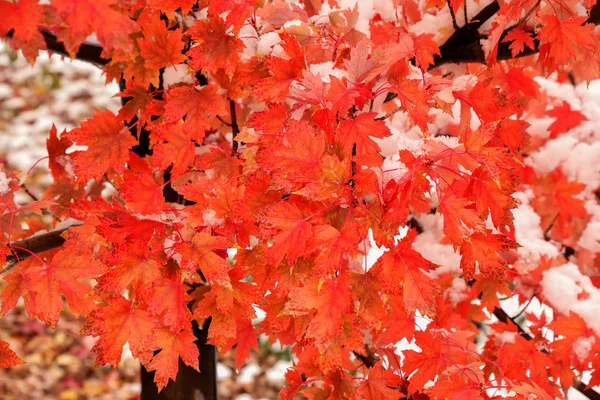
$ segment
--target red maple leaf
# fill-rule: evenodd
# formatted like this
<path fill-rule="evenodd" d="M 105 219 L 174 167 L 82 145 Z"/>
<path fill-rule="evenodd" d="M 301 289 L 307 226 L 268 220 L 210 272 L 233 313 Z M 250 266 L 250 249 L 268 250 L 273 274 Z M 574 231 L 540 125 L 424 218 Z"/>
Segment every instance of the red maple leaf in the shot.
<path fill-rule="evenodd" d="M 125 288 L 134 291 L 161 278 L 158 261 L 149 255 L 147 248 L 137 247 L 130 246 L 125 253 L 118 253 L 115 257 L 113 263 L 116 265 L 98 279 L 98 284 L 95 288 L 98 290 L 115 295 L 121 293 Z"/>
<path fill-rule="evenodd" d="M 578 126 L 583 122 L 588 120 L 588 118 L 578 110 L 572 110 L 569 103 L 564 100 L 561 105 L 555 107 L 547 112 L 548 116 L 556 118 L 556 120 L 547 128 L 551 133 L 551 137 L 554 138 L 561 134 L 566 132 Z"/>
<path fill-rule="evenodd" d="M 384 290 L 394 294 L 398 294 L 402 293 L 405 309 L 408 315 L 414 313 L 418 309 L 423 315 L 435 315 L 435 305 L 433 301 L 435 294 L 435 287 L 431 279 L 425 274 L 433 269 L 435 265 L 422 257 L 420 253 L 413 249 L 409 240 L 403 240 L 381 257 L 373 267 L 373 273 L 378 274 L 380 282 Z"/>
<path fill-rule="evenodd" d="M 587 212 L 585 206 L 585 202 L 583 199 L 573 197 L 579 194 L 585 189 L 585 185 L 576 181 L 569 181 L 558 168 L 553 174 L 554 190 L 552 194 L 552 199 L 553 203 L 557 208 L 563 218 L 568 219 L 574 216 L 581 218 L 586 216 Z"/>
<path fill-rule="evenodd" d="M 511 51 L 512 56 L 515 57 L 519 54 L 525 50 L 525 46 L 534 51 L 535 47 L 534 39 L 530 33 L 520 28 L 516 28 L 509 31 L 502 41 L 505 42 L 512 42 L 509 47 Z"/>
<path fill-rule="evenodd" d="M 275 56 L 271 56 L 267 57 L 265 62 L 271 76 L 261 80 L 255 85 L 254 91 L 259 98 L 264 101 L 269 101 L 278 102 L 284 100 L 287 96 L 291 82 L 300 77 L 301 73 L 305 66 L 304 54 L 298 42 L 293 35 L 286 33 L 279 34 L 281 40 L 280 44 L 285 51 L 286 58 Z"/>
<path fill-rule="evenodd" d="M 77 315 L 87 315 L 96 307 L 92 298 L 87 296 L 91 289 L 90 285 L 77 280 L 81 278 L 94 278 L 106 271 L 106 266 L 100 262 L 89 258 L 90 254 L 84 250 L 86 246 L 81 246 L 76 240 L 70 240 L 53 256 L 51 261 L 47 263 L 38 263 L 28 268 L 25 273 L 26 285 L 35 302 L 35 308 L 27 310 L 51 326 L 55 325 L 64 306 L 62 295 L 64 295 L 72 312 Z"/>
<path fill-rule="evenodd" d="M 306 252 L 310 241 L 313 236 L 311 223 L 306 220 L 298 206 L 291 203 L 281 201 L 269 207 L 265 213 L 264 220 L 268 227 L 276 230 L 277 233 L 272 237 L 273 245 L 266 250 L 264 257 L 271 265 L 278 265 L 285 258 L 291 266 L 294 264 L 298 258 Z"/>
<path fill-rule="evenodd" d="M 236 331 L 237 342 L 234 356 L 235 360 L 236 368 L 240 370 L 248 358 L 251 349 L 258 351 L 258 330 L 254 326 L 250 320 L 242 320 L 237 322 L 237 333 Z"/>
<path fill-rule="evenodd" d="M 474 208 L 469 200 L 457 196 L 450 193 L 446 193 L 440 202 L 439 211 L 444 217 L 444 233 L 455 246 L 459 244 L 465 235 L 469 235 L 471 231 L 479 231 L 484 229 L 485 225 Z"/>
<path fill-rule="evenodd" d="M 209 284 L 217 284 L 226 287 L 231 287 L 228 272 L 231 266 L 226 260 L 215 253 L 214 250 L 226 250 L 232 246 L 231 239 L 224 237 L 211 235 L 210 230 L 204 230 L 194 233 L 189 241 L 181 242 L 176 245 L 177 252 L 182 255 L 182 260 L 181 264 L 183 268 L 192 272 L 196 270 L 201 270 Z"/>
<path fill-rule="evenodd" d="M 72 178 L 69 169 L 71 161 L 65 152 L 73 144 L 68 138 L 65 130 L 58 139 L 56 127 L 54 123 L 49 133 L 49 137 L 46 141 L 46 145 L 49 158 L 49 167 L 52 173 L 53 178 L 57 181 L 63 177 L 67 179 Z"/>
<path fill-rule="evenodd" d="M 71 56 L 75 56 L 80 46 L 91 34 L 95 33 L 104 50 L 110 52 L 117 50 L 125 54 L 132 54 L 134 46 L 130 35 L 137 29 L 135 22 L 126 15 L 116 10 L 117 0 L 109 0 L 99 3 L 94 0 L 82 0 L 74 3 L 70 0 L 55 0 L 52 5 L 64 21 L 57 33 L 58 38 L 64 43 L 66 49 Z"/>
<path fill-rule="evenodd" d="M 381 139 L 390 135 L 390 131 L 383 120 L 375 120 L 377 113 L 363 113 L 355 118 L 342 121 L 339 128 L 339 140 L 349 154 L 354 144 L 356 144 L 356 153 L 360 155 L 379 151 L 379 145 L 371 138 L 373 137 Z"/>
<path fill-rule="evenodd" d="M 153 332 L 157 326 L 156 322 L 147 311 L 121 296 L 117 296 L 110 299 L 107 305 L 92 312 L 91 317 L 80 333 L 101 337 L 92 349 L 97 352 L 96 365 L 111 364 L 115 369 L 121 358 L 123 347 L 128 342 L 134 356 L 147 349 Z"/>
<path fill-rule="evenodd" d="M 163 117 L 165 122 L 175 122 L 185 116 L 185 121 L 183 125 L 183 131 L 189 135 L 193 139 L 200 143 L 203 139 L 206 131 L 210 125 L 208 117 L 211 114 L 216 115 L 224 111 L 224 105 L 222 97 L 217 94 L 218 87 L 214 85 L 208 85 L 199 90 L 189 86 L 174 87 L 167 92 L 166 101 Z M 210 110 L 210 114 L 207 111 Z"/>
<path fill-rule="evenodd" d="M 185 276 L 178 271 L 171 276 L 153 281 L 151 286 L 147 287 L 143 294 L 145 301 L 148 305 L 148 310 L 154 315 L 160 316 L 163 324 L 173 330 L 176 331 L 189 328 L 192 315 L 188 307 L 188 303 L 191 299 L 187 292 L 187 288 L 184 282 Z"/>
<path fill-rule="evenodd" d="M 71 156 L 76 167 L 76 174 L 79 181 L 87 181 L 92 178 L 100 179 L 110 168 L 117 173 L 122 173 L 129 158 L 129 149 L 136 144 L 136 140 L 118 118 L 111 111 L 96 111 L 93 118 L 82 123 L 80 128 L 75 129 L 67 133 L 66 137 L 80 146 L 87 146 L 87 150 L 75 152 Z"/>
<path fill-rule="evenodd" d="M 219 15 L 227 11 L 228 13 L 224 23 L 229 27 L 229 25 L 233 25 L 233 33 L 238 33 L 240 29 L 244 24 L 246 20 L 253 12 L 259 0 L 210 0 L 208 12 L 214 15 Z"/>
<path fill-rule="evenodd" d="M 153 69 L 160 69 L 170 65 L 179 64 L 185 61 L 188 58 L 183 54 L 184 44 L 182 41 L 182 34 L 181 29 L 168 30 L 164 23 L 160 18 L 158 14 L 153 14 L 151 17 L 149 13 L 141 15 L 139 23 L 143 30 L 144 38 L 138 38 L 137 42 L 140 47 L 140 54 L 145 60 L 146 67 Z"/>
<path fill-rule="evenodd" d="M 154 380 L 157 384 L 159 392 L 167 385 L 170 379 L 175 380 L 179 366 L 179 357 L 187 365 L 199 371 L 199 350 L 195 343 L 197 339 L 190 330 L 183 330 L 176 332 L 163 328 L 154 330 L 148 346 L 153 349 L 160 349 L 147 366 L 148 371 L 156 371 Z"/>
<path fill-rule="evenodd" d="M 201 126 L 193 126 L 193 122 L 198 122 L 189 113 L 184 124 L 171 124 L 159 126 L 152 130 L 151 136 L 153 140 L 159 142 L 153 146 L 152 163 L 161 170 L 167 169 L 171 165 L 173 165 L 171 172 L 172 177 L 176 177 L 186 172 L 194 160 L 195 154 L 195 144 L 192 140 L 192 135 L 186 133 L 183 129 L 190 130 L 198 130 L 193 137 L 197 139 L 200 144 L 204 133 Z M 188 117 L 190 120 L 189 124 L 187 121 Z"/>
<path fill-rule="evenodd" d="M 371 400 L 390 399 L 399 397 L 399 391 L 393 388 L 400 386 L 400 377 L 391 371 L 383 369 L 381 361 L 370 367 L 368 371 L 368 377 L 360 383 L 357 389 L 357 393 L 360 394 L 361 398 Z"/>
<path fill-rule="evenodd" d="M 191 48 L 187 53 L 191 60 L 189 63 L 190 67 L 197 71 L 203 70 L 215 70 L 221 68 L 229 72 L 233 72 L 239 60 L 238 53 L 242 51 L 244 47 L 243 42 L 235 36 L 228 33 L 224 20 L 214 14 L 209 19 L 197 22 L 189 31 L 193 39 L 198 45 Z"/>
<path fill-rule="evenodd" d="M 297 316 L 306 314 L 316 309 L 316 314 L 311 318 L 306 331 L 306 336 L 314 340 L 317 347 L 321 353 L 331 346 L 337 336 L 342 334 L 344 326 L 344 320 L 352 306 L 352 298 L 348 282 L 348 275 L 343 273 L 338 277 L 327 279 L 322 282 L 314 280 L 302 287 L 293 289 L 289 295 L 289 302 L 285 305 L 286 313 Z"/>
<path fill-rule="evenodd" d="M 469 237 L 465 238 L 460 248 L 460 253 L 462 254 L 461 265 L 466 280 L 471 279 L 475 274 L 477 266 L 479 273 L 486 277 L 495 277 L 499 279 L 504 276 L 507 263 L 500 253 L 517 247 L 519 247 L 503 235 L 493 234 L 488 229 L 484 232 L 476 232 Z"/>
<path fill-rule="evenodd" d="M 540 42 L 539 48 L 541 57 L 545 62 L 546 65 L 564 65 L 569 63 L 570 59 L 574 58 L 576 52 L 579 47 L 592 48 L 596 45 L 595 37 L 593 32 L 594 28 L 593 24 L 584 24 L 588 18 L 581 16 L 562 21 L 554 14 L 545 15 L 542 19 L 545 24 L 538 33 L 537 38 Z"/>
<path fill-rule="evenodd" d="M 123 173 L 123 182 L 121 186 L 121 195 L 131 210 L 136 213 L 149 214 L 156 213 L 162 211 L 166 206 L 163 193 L 162 177 L 158 177 L 153 172 L 147 161 L 143 160 L 133 153 L 130 153 L 130 158 L 128 164 L 130 168 Z M 140 193 L 144 193 L 144 196 L 139 196 Z"/>
<path fill-rule="evenodd" d="M 44 8 L 40 7 L 39 2 L 35 0 L 21 0 L 17 2 L 0 2 L 0 14 L 2 17 L 0 20 L 0 37 L 4 37 L 11 31 L 13 31 L 12 41 L 15 48 L 22 50 L 24 55 L 30 63 L 34 62 L 37 56 L 38 50 L 46 48 L 46 44 L 42 35 L 38 29 L 38 25 L 42 25 Z"/>
<path fill-rule="evenodd" d="M 433 39 L 435 35 L 431 33 L 424 33 L 426 34 L 415 35 L 411 35 L 414 42 L 415 53 L 417 65 L 419 65 L 426 72 L 429 66 L 434 64 L 434 55 L 440 56 L 441 55 L 439 47 Z"/>
<path fill-rule="evenodd" d="M 25 363 L 17 356 L 17 354 L 10 350 L 8 343 L 0 340 L 0 367 L 5 368 L 11 367 L 17 365 Z"/>

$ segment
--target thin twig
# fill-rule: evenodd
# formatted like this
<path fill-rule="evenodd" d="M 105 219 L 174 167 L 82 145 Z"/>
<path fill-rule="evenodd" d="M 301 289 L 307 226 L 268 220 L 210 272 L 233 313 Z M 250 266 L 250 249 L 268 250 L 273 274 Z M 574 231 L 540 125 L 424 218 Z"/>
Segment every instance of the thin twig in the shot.
<path fill-rule="evenodd" d="M 535 298 L 535 293 L 528 301 L 520 311 L 515 315 L 511 318 L 514 320 L 518 319 L 518 317 L 522 315 L 526 310 L 531 303 L 534 298 Z"/>
<path fill-rule="evenodd" d="M 524 17 L 515 24 L 504 31 L 502 35 L 504 36 L 505 35 L 512 30 L 520 26 L 526 22 L 529 18 L 535 9 L 540 5 L 541 1 L 542 0 L 538 0 L 534 6 L 528 11 Z"/>
<path fill-rule="evenodd" d="M 456 31 L 458 31 L 460 29 L 457 24 L 456 19 L 456 17 L 452 8 L 451 0 L 449 0 L 447 4 L 448 5 L 452 21 L 453 26 L 455 30 Z M 465 23 L 466 25 L 466 20 Z"/>
<path fill-rule="evenodd" d="M 388 118 L 398 112 L 402 110 L 402 108 L 404 107 L 400 106 L 385 115 L 384 116 L 375 118 L 376 121 L 383 120 L 384 120 Z"/>
<path fill-rule="evenodd" d="M 44 215 L 48 215 L 52 217 L 55 220 L 59 223 L 63 221 L 53 212 L 47 208 L 43 207 L 45 208 L 41 208 L 41 210 Z M 27 187 L 26 188 L 25 184 L 21 184 L 20 187 L 24 192 L 36 202 L 40 200 L 35 195 L 31 193 Z"/>
<path fill-rule="evenodd" d="M 225 121 L 221 116 L 217 115 L 216 116 L 216 117 L 220 122 L 229 127 L 233 126 L 231 124 L 231 123 Z"/>
<path fill-rule="evenodd" d="M 230 125 L 232 129 L 232 156 L 236 155 L 238 148 L 238 142 L 235 140 L 237 135 L 240 133 L 240 129 L 238 125 L 236 111 L 236 102 L 231 99 L 229 100 L 231 119 L 231 123 Z"/>
<path fill-rule="evenodd" d="M 549 233 L 552 228 L 557 220 L 560 214 L 561 213 L 557 213 L 555 217 L 553 219 L 550 224 L 544 232 L 544 236 L 543 236 L 545 241 L 549 241 L 550 240 Z"/>

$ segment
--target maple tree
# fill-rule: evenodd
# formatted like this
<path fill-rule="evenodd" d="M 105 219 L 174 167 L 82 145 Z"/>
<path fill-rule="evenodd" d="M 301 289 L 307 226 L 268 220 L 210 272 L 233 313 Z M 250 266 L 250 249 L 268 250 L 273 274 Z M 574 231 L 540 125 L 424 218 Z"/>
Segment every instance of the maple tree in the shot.
<path fill-rule="evenodd" d="M 0 314 L 6 314 L 22 297 L 27 313 L 54 327 L 64 307 L 87 320 L 82 334 L 96 336 L 97 365 L 118 363 L 126 343 L 162 390 L 184 365 L 199 369 L 198 326 L 221 353 L 234 348 L 236 364 L 240 368 L 262 335 L 291 347 L 295 358 L 280 397 L 459 399 L 514 397 L 549 399 L 563 396 L 572 387 L 592 399 L 600 396 L 592 387 L 600 384 L 600 278 L 600 215 L 598 204 L 600 179 L 580 174 L 567 162 L 543 160 L 544 151 L 590 121 L 585 112 L 541 87 L 540 78 L 552 75 L 557 82 L 600 79 L 599 8 L 594 1 L 549 1 L 473 2 L 437 0 L 352 1 L 164 0 L 132 1 L 1 0 L 0 35 L 33 63 L 40 49 L 57 52 L 104 66 L 107 81 L 121 81 L 124 103 L 118 114 L 101 110 L 78 128 L 60 133 L 53 129 L 47 142 L 49 166 L 54 179 L 43 198 L 16 205 L 13 193 L 26 188 L 27 173 L 4 168 L 0 174 L 1 222 L 0 255 L 6 262 Z M 23 361 L 0 340 L 0 367 L 10 367 Z M 504 297 L 512 297 L 525 307 L 513 318 L 502 309 Z M 553 319 L 526 310 L 534 298 L 553 313 Z M 547 121 L 541 133 L 530 125 L 532 119 Z M 85 41 L 93 33 L 100 46 Z M 263 310 L 265 317 L 257 321 L 256 308 Z"/>

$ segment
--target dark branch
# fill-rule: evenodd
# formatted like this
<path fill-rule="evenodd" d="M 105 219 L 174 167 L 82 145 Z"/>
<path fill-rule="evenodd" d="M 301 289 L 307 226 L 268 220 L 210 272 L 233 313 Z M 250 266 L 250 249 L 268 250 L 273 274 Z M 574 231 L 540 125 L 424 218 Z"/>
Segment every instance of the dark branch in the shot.
<path fill-rule="evenodd" d="M 238 143 L 236 140 L 236 136 L 240 133 L 240 129 L 238 125 L 236 111 L 236 102 L 230 99 L 229 101 L 231 118 L 231 122 L 230 126 L 231 126 L 233 135 L 232 140 L 232 155 L 236 155 L 238 148 Z"/>
<path fill-rule="evenodd" d="M 80 47 L 74 58 L 83 61 L 91 63 L 100 66 L 106 65 L 110 60 L 101 57 L 103 49 L 100 45 L 88 43 L 83 43 Z M 46 43 L 47 51 L 69 57 L 69 55 L 63 44 L 58 41 L 56 35 L 48 31 L 40 29 Z M 13 37 L 13 32 L 11 30 L 5 38 L 9 39 Z"/>
<path fill-rule="evenodd" d="M 6 245 L 13 250 L 6 258 L 7 267 L 0 271 L 1 274 L 7 272 L 11 269 L 18 263 L 28 258 L 33 254 L 37 254 L 61 247 L 66 240 L 61 234 L 73 226 L 79 226 L 83 223 L 77 222 L 66 227 L 41 234 L 17 241 L 9 243 Z"/>

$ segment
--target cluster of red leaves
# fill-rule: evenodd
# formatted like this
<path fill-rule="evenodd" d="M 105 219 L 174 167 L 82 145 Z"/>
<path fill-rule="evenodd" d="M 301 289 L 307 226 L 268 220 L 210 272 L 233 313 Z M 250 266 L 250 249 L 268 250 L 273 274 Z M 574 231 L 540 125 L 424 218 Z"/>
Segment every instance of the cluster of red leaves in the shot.
<path fill-rule="evenodd" d="M 97 336 L 97 365 L 118 363 L 125 343 L 149 370 L 154 370 L 160 388 L 176 377 L 179 358 L 198 369 L 198 355 L 191 324 L 212 317 L 208 339 L 223 352 L 235 347 L 236 363 L 240 368 L 261 334 L 292 348 L 297 358 L 281 396 L 288 399 L 300 392 L 308 398 L 397 398 L 401 393 L 423 398 L 476 399 L 495 388 L 511 389 L 518 398 L 552 398 L 571 383 L 576 366 L 559 350 L 545 351 L 544 320 L 533 326 L 534 340 L 529 341 L 512 325 L 490 324 L 494 332 L 515 332 L 513 341 L 489 341 L 481 355 L 473 344 L 478 327 L 500 303 L 497 293 L 510 294 L 509 282 L 522 272 L 536 287 L 542 276 L 513 269 L 516 256 L 512 225 L 515 192 L 523 180 L 539 189 L 539 213 L 561 216 L 552 233 L 565 239 L 573 235 L 572 219 L 587 216 L 577 195 L 582 189 L 562 176 L 538 177 L 523 166 L 522 151 L 528 147 L 524 113 L 538 86 L 520 67 L 477 69 L 478 75 L 459 82 L 439 71 L 425 73 L 441 53 L 431 34 L 413 34 L 407 27 L 424 17 L 414 1 L 400 1 L 406 12 L 395 21 L 372 18 L 369 37 L 356 28 L 359 11 L 332 9 L 327 18 L 319 18 L 321 1 L 284 2 L 180 0 L 118 1 L 56 0 L 40 6 L 36 0 L 0 1 L 0 35 L 12 33 L 11 45 L 31 59 L 46 45 L 38 27 L 54 33 L 73 56 L 90 33 L 95 33 L 107 59 L 107 79 L 124 79 L 127 87 L 120 95 L 131 99 L 117 115 L 105 110 L 70 132 L 50 132 L 48 151 L 54 180 L 43 199 L 21 208 L 13 204 L 12 191 L 19 189 L 17 177 L 6 175 L 11 187 L 2 197 L 3 256 L 15 250 L 10 243 L 46 227 L 38 217 L 44 209 L 60 219 L 72 217 L 84 224 L 68 229 L 64 246 L 20 261 L 5 279 L 1 312 L 6 314 L 22 296 L 28 313 L 53 326 L 63 309 L 63 296 L 72 313 L 88 318 L 82 334 Z M 597 38 L 582 17 L 562 19 L 548 6 L 540 10 L 540 26 L 519 25 L 505 37 L 515 55 L 539 42 L 540 58 L 531 64 L 548 70 L 592 56 L 587 68 L 598 68 Z M 412 247 L 417 228 L 398 240 L 399 228 L 432 211 L 443 216 L 444 241 L 461 254 L 460 278 L 469 283 L 460 302 L 451 301 L 447 294 L 455 279 Z M 372 110 L 393 111 L 398 105 L 421 135 L 420 151 L 398 150 L 393 155 L 403 168 L 401 177 L 389 179 L 379 141 L 392 137 L 389 125 Z M 503 30 L 521 18 L 521 8 L 538 6 L 531 1 L 513 1 L 502 6 L 485 48 L 488 63 L 493 66 Z M 460 124 L 450 128 L 447 141 L 427 133 L 436 113 L 449 112 L 455 103 L 460 103 Z M 561 104 L 548 114 L 558 119 L 550 128 L 554 137 L 577 125 L 585 117 Z M 569 341 L 591 332 L 582 321 L 578 331 L 556 318 L 553 327 Z M 262 36 L 277 33 L 278 43 L 269 55 L 250 50 Z M 162 68 L 174 66 L 185 78 L 160 91 Z M 369 268 L 367 256 L 370 233 L 377 245 L 390 249 Z M 130 132 L 147 135 L 153 153 L 142 158 L 132 151 L 139 142 Z M 0 366 L 16 365 L 20 359 L 0 341 Z M 403 362 L 394 350 L 401 339 L 413 340 L 422 351 L 405 350 Z M 164 201 L 164 187 L 171 186 L 184 200 L 181 205 Z M 325 79 L 310 66 L 325 63 L 338 70 Z M 253 325 L 256 306 L 267 314 L 261 322 Z M 472 112 L 480 120 L 477 129 L 471 127 Z M 396 93 L 396 100 L 384 104 L 387 93 Z M 446 1 L 429 1 L 427 7 L 443 6 Z M 88 149 L 67 152 L 74 143 Z M 430 325 L 418 328 L 424 318 Z"/>

